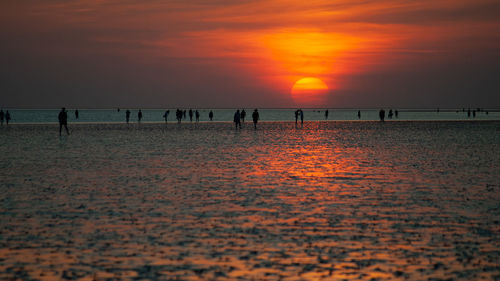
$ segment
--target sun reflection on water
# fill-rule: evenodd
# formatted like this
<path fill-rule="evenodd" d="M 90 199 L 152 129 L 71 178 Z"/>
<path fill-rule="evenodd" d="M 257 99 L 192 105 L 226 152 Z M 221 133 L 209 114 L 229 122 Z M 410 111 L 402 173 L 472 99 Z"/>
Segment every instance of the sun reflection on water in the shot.
<path fill-rule="evenodd" d="M 135 278 L 197 280 L 217 279 L 306 280 L 380 279 L 385 280 L 457 278 L 464 274 L 470 279 L 491 278 L 497 271 L 499 226 L 495 223 L 498 192 L 492 192 L 498 169 L 493 164 L 494 158 L 487 151 L 496 144 L 494 127 L 485 126 L 480 143 L 460 125 L 449 125 L 454 133 L 430 134 L 428 125 L 403 123 L 387 126 L 371 122 L 359 123 L 312 122 L 296 127 L 294 123 L 264 123 L 261 130 L 231 131 L 222 124 L 206 124 L 206 131 L 193 130 L 187 123 L 170 130 L 154 129 L 112 130 L 103 133 L 89 125 L 80 127 L 86 139 L 68 138 L 68 149 L 55 147 L 42 129 L 32 139 L 20 138 L 21 142 L 30 140 L 46 145 L 47 149 L 22 152 L 12 147 L 1 151 L 12 165 L 4 176 L 10 184 L 2 195 L 0 266 L 0 278 L 25 277 L 47 280 L 60 278 L 79 279 Z M 483 167 L 475 171 L 476 181 L 464 186 L 462 177 L 468 178 L 469 171 L 452 168 L 470 154 L 434 142 L 452 136 L 456 145 L 466 144 L 481 155 L 468 167 Z M 9 139 L 33 132 L 14 127 L 2 140 L 10 144 Z M 418 145 L 411 144 L 415 138 L 420 139 Z M 39 159 L 46 159 L 46 164 L 40 164 Z M 89 150 L 88 142 L 95 144 Z M 450 177 L 451 172 L 461 176 Z"/>

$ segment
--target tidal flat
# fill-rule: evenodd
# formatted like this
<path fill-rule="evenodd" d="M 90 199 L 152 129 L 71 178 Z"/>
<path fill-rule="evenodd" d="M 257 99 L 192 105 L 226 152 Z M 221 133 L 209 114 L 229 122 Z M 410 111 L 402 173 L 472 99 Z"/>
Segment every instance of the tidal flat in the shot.
<path fill-rule="evenodd" d="M 43 124 L 0 126 L 0 279 L 7 280 L 395 280 L 500 280 L 500 121 L 436 121 L 382 122 L 315 121 L 297 125 L 293 122 L 261 122 L 256 131 L 250 122 L 245 123 L 242 130 L 235 130 L 231 122 L 167 124 L 70 124 L 71 135 L 59 137 L 57 125 Z"/>

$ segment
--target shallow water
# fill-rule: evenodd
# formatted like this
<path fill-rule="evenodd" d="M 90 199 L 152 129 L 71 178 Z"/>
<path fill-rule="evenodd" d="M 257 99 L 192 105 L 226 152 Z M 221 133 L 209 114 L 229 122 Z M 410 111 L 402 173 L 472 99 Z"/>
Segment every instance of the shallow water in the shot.
<path fill-rule="evenodd" d="M 265 122 L 255 131 L 248 122 L 241 131 L 235 131 L 230 123 L 168 124 L 88 124 L 70 125 L 72 135 L 59 138 L 55 125 L 18 125 L 0 128 L 0 279 L 67 279 L 250 280 L 490 280 L 500 278 L 500 122 L 307 122 L 297 128 L 293 122 Z"/>
<path fill-rule="evenodd" d="M 386 121 L 438 120 L 500 120 L 500 109 L 478 111 L 475 116 L 471 112 L 470 116 L 461 109 L 457 110 L 441 110 L 438 112 L 435 110 L 411 110 L 399 109 L 398 117 L 388 118 L 389 110 L 386 108 Z M 74 109 L 68 109 L 68 121 L 71 123 L 125 123 L 125 116 L 126 108 L 119 111 L 112 109 L 79 109 L 79 119 L 76 118 Z M 41 109 L 37 110 L 29 109 L 11 109 L 10 111 L 12 118 L 11 123 L 58 123 L 57 117 L 60 109 Z M 360 118 L 358 118 L 358 110 L 348 109 L 329 109 L 328 120 L 335 120 L 352 121 L 356 120 L 369 121 L 374 121 L 379 120 L 379 109 L 360 109 Z M 294 113 L 296 109 L 259 109 L 260 117 L 261 121 L 295 121 Z M 162 109 L 142 109 L 143 117 L 142 122 L 165 122 L 163 116 L 166 110 Z M 304 116 L 306 121 L 321 121 L 325 120 L 325 109 L 304 109 Z M 213 121 L 233 121 L 233 116 L 236 109 L 213 109 L 214 117 Z M 200 117 L 200 122 L 209 121 L 208 115 L 211 109 L 199 109 Z M 175 114 L 176 109 L 169 109 L 170 113 L 167 118 L 168 122 L 175 123 L 176 119 Z M 137 122 L 138 109 L 131 109 L 130 122 L 134 123 Z M 247 115 L 246 119 L 250 122 L 253 109 L 246 109 Z M 187 109 L 186 117 L 182 122 L 189 122 L 189 109 Z M 193 111 L 193 120 L 195 120 L 195 114 Z"/>

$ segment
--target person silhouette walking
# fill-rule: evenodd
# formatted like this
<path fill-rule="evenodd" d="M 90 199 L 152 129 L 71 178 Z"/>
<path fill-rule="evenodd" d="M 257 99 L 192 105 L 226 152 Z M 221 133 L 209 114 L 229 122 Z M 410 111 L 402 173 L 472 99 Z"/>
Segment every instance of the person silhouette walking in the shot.
<path fill-rule="evenodd" d="M 127 108 L 126 113 L 126 123 L 129 124 L 130 116 L 131 113 Z"/>
<path fill-rule="evenodd" d="M 211 122 L 213 120 L 213 116 L 214 116 L 212 109 L 209 113 L 209 118 Z"/>
<path fill-rule="evenodd" d="M 143 117 L 143 115 L 141 109 L 139 109 L 138 116 L 138 123 L 140 123 Z"/>
<path fill-rule="evenodd" d="M 68 119 L 67 113 L 64 107 L 63 107 L 59 113 L 58 117 L 59 125 L 59 134 L 61 137 L 62 129 L 63 125 L 66 131 L 67 135 L 69 135 L 69 131 L 67 125 L 67 117 Z"/>
<path fill-rule="evenodd" d="M 384 109 L 380 109 L 379 114 L 380 121 L 381 121 L 383 122 L 385 118 L 385 111 Z"/>
<path fill-rule="evenodd" d="M 244 109 L 241 111 L 241 115 L 242 123 L 244 123 L 245 122 L 246 112 Z"/>
<path fill-rule="evenodd" d="M 257 127 L 257 123 L 259 119 L 259 113 L 257 109 L 256 108 L 252 114 L 252 117 L 254 125 L 254 128 L 256 131 Z"/>
<path fill-rule="evenodd" d="M 234 116 L 233 120 L 235 124 L 235 128 L 238 129 L 238 128 L 241 129 L 241 123 L 240 119 L 241 119 L 240 111 L 238 110 L 237 110 L 234 115 Z"/>
<path fill-rule="evenodd" d="M 3 111 L 4 110 L 0 110 L 0 125 L 3 125 L 5 115 Z"/>

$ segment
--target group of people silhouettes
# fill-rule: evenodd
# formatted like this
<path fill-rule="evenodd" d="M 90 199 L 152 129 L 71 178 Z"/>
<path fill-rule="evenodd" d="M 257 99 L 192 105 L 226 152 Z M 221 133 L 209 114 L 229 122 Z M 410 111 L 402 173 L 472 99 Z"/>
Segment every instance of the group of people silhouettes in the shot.
<path fill-rule="evenodd" d="M 178 109 L 176 111 L 176 118 L 179 124 L 184 119 L 186 119 L 188 114 L 191 123 L 193 120 L 193 115 L 198 123 L 200 119 L 200 111 L 189 109 L 189 111 Z M 64 107 L 63 107 L 58 115 L 59 127 L 59 135 L 62 136 L 62 129 L 64 128 L 68 136 L 70 133 L 68 127 L 68 113 Z M 245 122 L 246 112 L 243 108 L 240 112 L 239 108 L 233 115 L 233 120 L 236 130 L 241 129 L 244 122 Z M 11 119 L 11 114 L 7 111 L 0 110 L 0 124 L 3 125 L 4 121 L 8 124 Z M 301 125 L 304 121 L 304 113 L 302 109 L 298 109 L 294 111 L 295 118 L 295 122 L 297 125 L 300 117 Z M 257 129 L 257 124 L 260 119 L 258 109 L 255 109 L 252 114 L 252 118 L 254 126 L 254 129 Z M 389 109 L 387 116 L 388 119 L 397 118 L 399 113 L 398 110 Z M 379 109 L 379 117 L 380 121 L 384 121 L 386 117 L 386 111 L 383 109 Z M 468 117 L 476 115 L 476 110 L 471 111 L 470 109 L 463 109 L 462 111 L 467 113 Z M 137 120 L 140 124 L 144 114 L 140 108 L 137 113 Z M 131 111 L 127 109 L 125 115 L 126 122 L 128 125 L 130 121 Z M 167 123 L 170 110 L 166 110 L 162 116 Z M 214 116 L 214 112 L 210 109 L 208 116 L 209 120 L 213 122 Z M 329 111 L 325 109 L 324 117 L 328 120 Z M 75 109 L 75 118 L 79 119 L 79 111 Z M 358 119 L 361 119 L 361 111 L 358 109 L 357 114 Z M 485 111 L 487 115 L 488 112 L 478 108 L 477 112 Z"/>
<path fill-rule="evenodd" d="M 0 124 L 3 125 L 5 119 L 6 125 L 8 125 L 11 119 L 11 116 L 8 110 L 4 113 L 4 111 L 2 110 L 0 110 Z"/>
<path fill-rule="evenodd" d="M 297 109 L 294 114 L 295 114 L 295 122 L 297 125 L 298 121 L 299 116 L 300 117 L 301 123 L 302 124 L 303 124 L 304 118 L 304 114 L 302 110 L 303 109 Z M 326 112 L 326 116 L 328 115 Z"/>
<path fill-rule="evenodd" d="M 240 112 L 239 108 L 234 114 L 233 119 L 234 124 L 235 122 L 235 128 L 237 129 L 241 129 L 241 125 L 242 121 L 244 123 L 246 115 L 246 111 L 244 109 Z M 257 129 L 257 124 L 260 118 L 260 116 L 258 110 L 256 108 L 252 114 L 252 118 L 254 126 L 254 129 Z"/>
<path fill-rule="evenodd" d="M 398 110 L 392 111 L 394 110 L 390 109 L 387 116 L 390 119 L 394 118 L 393 117 L 394 115 L 397 119 L 398 117 Z M 384 121 L 385 119 L 385 111 L 384 109 L 380 109 L 379 113 L 379 117 L 380 121 Z M 358 110 L 358 118 L 360 117 L 360 113 Z"/>

